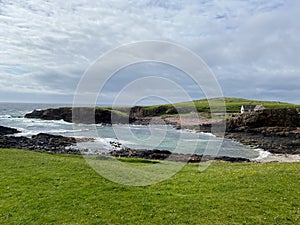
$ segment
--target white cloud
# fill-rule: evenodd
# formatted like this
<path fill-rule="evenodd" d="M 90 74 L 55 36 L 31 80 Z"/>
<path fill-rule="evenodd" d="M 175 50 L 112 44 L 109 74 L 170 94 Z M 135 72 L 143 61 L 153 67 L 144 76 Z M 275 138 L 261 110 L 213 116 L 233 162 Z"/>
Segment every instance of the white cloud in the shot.
<path fill-rule="evenodd" d="M 299 24 L 300 6 L 298 2 L 285 0 L 265 1 L 250 0 L 246 1 L 227 0 L 201 1 L 185 0 L 134 0 L 130 1 L 118 0 L 106 1 L 102 0 L 98 1 L 79 0 L 75 1 L 44 1 L 40 0 L 16 1 L 1 0 L 0 5 L 0 79 L 1 93 L 31 93 L 42 92 L 48 95 L 47 102 L 53 96 L 52 101 L 59 101 L 67 95 L 72 99 L 72 95 L 81 76 L 87 67 L 102 54 L 118 46 L 129 42 L 153 39 L 173 41 L 189 48 L 201 56 L 214 71 L 222 86 L 225 94 L 253 98 L 271 98 L 276 90 L 278 100 L 299 101 L 295 96 L 300 93 L 294 88 L 300 85 L 299 78 L 300 69 L 298 57 L 300 46 L 298 38 L 300 34 Z M 1 94 L 0 101 L 7 100 L 5 95 Z M 247 94 L 243 91 L 247 84 Z M 45 95 L 41 95 L 41 102 Z"/>

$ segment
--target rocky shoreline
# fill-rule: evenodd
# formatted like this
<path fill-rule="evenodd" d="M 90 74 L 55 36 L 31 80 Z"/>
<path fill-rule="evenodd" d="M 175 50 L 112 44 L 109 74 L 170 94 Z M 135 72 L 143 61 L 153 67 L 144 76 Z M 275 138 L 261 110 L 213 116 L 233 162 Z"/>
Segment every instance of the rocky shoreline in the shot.
<path fill-rule="evenodd" d="M 48 152 L 54 153 L 67 154 L 80 154 L 80 150 L 71 147 L 76 144 L 76 139 L 72 137 L 66 137 L 58 135 L 53 135 L 42 133 L 34 135 L 30 138 L 21 136 L 12 136 L 13 134 L 20 133 L 17 129 L 0 126 L 0 148 L 14 148 L 28 150 Z"/>
<path fill-rule="evenodd" d="M 74 154 L 78 155 L 82 153 L 83 150 L 77 149 L 75 145 L 78 141 L 92 141 L 89 139 L 85 140 L 79 139 L 78 140 L 73 137 L 66 137 L 58 135 L 53 135 L 42 133 L 34 135 L 30 138 L 20 136 L 22 137 L 11 136 L 14 134 L 19 133 L 19 131 L 13 128 L 4 127 L 0 126 L 0 148 L 13 148 L 43 152 L 48 152 L 58 154 Z M 169 151 L 165 150 L 154 150 L 138 149 L 122 148 L 118 150 L 113 150 L 108 154 L 114 157 L 137 158 L 141 158 L 155 160 L 165 160 L 181 162 L 187 162 L 192 163 L 205 162 L 209 160 L 214 160 L 230 162 L 250 162 L 250 160 L 245 158 L 238 158 L 223 156 L 219 156 L 217 157 L 206 155 L 174 154 Z M 117 142 L 112 142 L 111 145 L 121 147 L 121 144 Z"/>
<path fill-rule="evenodd" d="M 136 109 L 130 112 L 130 118 L 124 119 L 123 115 L 118 117 L 116 121 L 122 123 L 126 123 L 147 125 L 148 124 L 169 124 L 174 126 L 178 129 L 190 129 L 199 132 L 206 132 L 211 133 L 235 140 L 243 144 L 262 149 L 274 154 L 300 154 L 300 115 L 298 110 L 294 109 L 266 109 L 256 112 L 238 115 L 231 119 L 226 120 L 226 131 L 222 133 L 222 129 L 224 129 L 224 121 L 220 120 L 205 119 L 195 116 L 181 118 L 177 116 L 144 116 Z M 58 109 L 36 110 L 26 115 L 27 118 L 35 118 L 53 120 L 57 120 L 61 119 L 72 122 L 72 112 L 70 108 L 60 108 Z M 160 157 L 164 158 L 166 152 L 162 151 L 158 154 L 157 150 L 148 151 L 144 150 L 123 149 L 119 152 L 111 151 L 112 156 L 152 158 Z M 97 123 L 111 124 L 111 117 L 113 116 L 109 110 L 100 110 L 95 114 Z M 201 161 L 203 157 L 211 157 L 209 156 L 199 156 L 187 155 L 183 157 L 172 154 L 172 157 L 179 158 L 189 161 Z M 18 146 L 22 148 L 35 148 L 34 145 L 40 137 L 39 136 L 28 139 L 24 139 L 25 146 Z M 46 149 L 52 152 L 51 148 L 58 152 L 69 153 L 68 150 L 57 150 L 67 146 L 59 146 L 42 147 L 38 145 L 37 149 L 40 150 Z M 1 142 L 8 142 L 3 135 L 12 133 L 17 131 L 13 130 L 2 131 L 0 127 Z M 89 115 L 91 108 L 78 108 L 77 111 L 88 110 Z M 86 119 L 87 124 L 93 120 Z M 212 132 L 212 124 L 216 131 Z M 218 134 L 218 125 L 221 131 Z M 222 160 L 228 161 L 224 158 Z M 235 159 L 228 160 L 234 161 Z M 12 141 L 13 143 L 18 141 Z M 182 159 L 176 159 L 179 161 Z"/>
<path fill-rule="evenodd" d="M 295 109 L 268 109 L 248 114 L 243 114 L 234 119 L 227 122 L 227 130 L 225 137 L 236 140 L 244 144 L 268 150 L 269 152 L 277 154 L 300 154 L 300 117 L 299 112 Z"/>
<path fill-rule="evenodd" d="M 15 133 L 20 133 L 20 131 L 16 130 L 18 129 L 11 128 L 0 126 L 0 136 L 6 135 L 17 134 Z"/>
<path fill-rule="evenodd" d="M 225 125 L 216 120 L 212 121 L 201 121 L 199 126 L 199 120 L 189 121 L 185 123 L 185 121 L 175 117 L 165 117 L 164 119 L 167 124 L 173 125 L 179 129 L 187 129 L 194 130 L 198 132 L 213 133 L 214 135 L 223 137 L 234 140 L 246 145 L 266 150 L 271 153 L 278 154 L 300 154 L 300 113 L 295 109 L 266 109 L 257 112 L 242 114 L 226 121 L 226 128 L 225 132 L 218 132 L 218 130 L 222 131 Z M 212 132 L 212 123 L 214 126 L 214 132 Z"/>

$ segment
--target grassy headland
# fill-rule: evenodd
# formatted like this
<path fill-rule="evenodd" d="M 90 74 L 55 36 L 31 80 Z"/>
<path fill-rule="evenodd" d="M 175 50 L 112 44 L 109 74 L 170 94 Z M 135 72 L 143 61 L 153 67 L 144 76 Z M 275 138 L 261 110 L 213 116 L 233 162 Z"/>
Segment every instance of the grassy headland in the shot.
<path fill-rule="evenodd" d="M 79 119 L 78 122 L 85 123 L 106 123 L 110 124 L 112 118 L 117 123 L 128 123 L 128 117 L 130 118 L 131 122 L 144 117 L 167 116 L 171 116 L 180 114 L 182 116 L 190 116 L 196 113 L 199 113 L 201 117 L 208 118 L 217 117 L 215 118 L 224 117 L 225 110 L 224 101 L 229 118 L 231 113 L 239 113 L 242 105 L 247 104 L 257 105 L 262 104 L 268 109 L 291 108 L 296 108 L 300 109 L 300 105 L 290 104 L 291 103 L 263 101 L 251 100 L 237 98 L 217 98 L 208 100 L 206 99 L 179 103 L 147 106 L 121 107 L 96 107 L 95 111 L 93 107 L 78 107 L 73 109 L 73 112 L 71 107 L 67 107 L 52 109 L 40 110 L 36 110 L 24 116 L 28 118 L 33 118 L 53 120 L 58 120 L 62 119 L 69 122 Z M 83 119 L 82 114 L 91 115 L 95 113 L 95 119 L 88 117 Z M 211 115 L 210 103 L 215 114 Z"/>
<path fill-rule="evenodd" d="M 198 172 L 198 164 L 189 164 L 180 172 L 171 178 L 160 183 L 144 187 L 123 186 L 109 181 L 101 177 L 91 168 L 87 164 L 81 156 L 69 155 L 57 155 L 11 149 L 0 149 L 0 172 L 1 176 L 0 189 L 0 224 L 300 224 L 300 182 L 299 175 L 300 163 L 277 163 L 259 164 L 251 163 L 235 164 L 216 162 L 203 172 Z M 147 166 L 150 162 L 143 160 L 132 160 L 137 164 Z M 122 161 L 132 163 L 131 159 L 123 159 Z"/>
<path fill-rule="evenodd" d="M 188 114 L 196 110 L 201 113 L 210 113 L 210 107 L 209 102 L 206 98 L 201 100 L 198 100 L 186 102 L 182 102 L 173 104 L 155 105 L 149 106 L 139 106 L 140 110 L 141 108 L 145 116 L 155 116 L 170 115 L 177 114 L 177 110 L 182 114 Z M 214 105 L 217 109 L 218 104 L 223 104 L 223 99 L 226 107 L 226 113 L 239 113 L 242 105 L 256 105 L 263 104 L 265 108 L 269 109 L 290 108 L 296 108 L 300 109 L 300 105 L 283 102 L 253 100 L 251 100 L 240 98 L 218 98 L 210 100 Z M 129 107 L 115 107 L 114 110 L 122 112 L 127 112 Z M 112 109 L 108 107 L 107 109 Z"/>

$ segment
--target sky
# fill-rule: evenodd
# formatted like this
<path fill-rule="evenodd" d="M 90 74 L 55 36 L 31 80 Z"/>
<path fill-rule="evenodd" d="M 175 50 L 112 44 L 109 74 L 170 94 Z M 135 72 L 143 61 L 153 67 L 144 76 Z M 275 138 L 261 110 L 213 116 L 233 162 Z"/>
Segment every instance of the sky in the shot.
<path fill-rule="evenodd" d="M 120 46 L 139 41 L 152 40 L 171 42 L 189 49 L 203 59 L 218 81 L 224 96 L 289 102 L 300 104 L 300 22 L 300 1 L 290 0 L 142 0 L 100 0 L 96 1 L 82 0 L 71 1 L 52 0 L 0 0 L 0 102 L 21 102 L 72 103 L 77 87 L 85 72 L 99 57 Z M 152 62 L 145 62 L 123 68 L 111 77 L 99 95 L 100 103 L 111 104 L 123 88 L 135 79 L 148 76 L 158 76 L 173 81 L 185 89 L 192 99 L 200 99 L 205 97 L 205 93 L 182 71 L 169 65 Z M 160 85 L 161 91 L 157 89 L 155 96 L 138 103 L 145 104 L 156 104 L 168 100 L 177 102 L 186 100 L 181 95 L 177 95 L 171 86 Z M 126 94 L 139 95 L 145 88 L 134 87 Z"/>

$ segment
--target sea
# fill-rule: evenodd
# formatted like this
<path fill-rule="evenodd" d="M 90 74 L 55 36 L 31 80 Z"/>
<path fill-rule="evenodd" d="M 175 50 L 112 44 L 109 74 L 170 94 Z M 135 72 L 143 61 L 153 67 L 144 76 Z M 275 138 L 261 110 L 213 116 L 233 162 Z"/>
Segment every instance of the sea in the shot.
<path fill-rule="evenodd" d="M 47 133 L 56 135 L 71 136 L 85 140 L 72 147 L 82 150 L 82 154 L 105 154 L 112 150 L 117 150 L 123 148 L 132 148 L 154 150 L 152 149 L 167 150 L 172 152 L 188 154 L 201 154 L 247 158 L 252 160 L 262 158 L 267 156 L 268 152 L 248 146 L 242 144 L 232 140 L 219 138 L 209 133 L 201 133 L 190 130 L 179 130 L 170 125 L 152 125 L 148 126 L 140 125 L 125 125 L 120 124 L 107 126 L 99 124 L 95 125 L 77 124 L 69 123 L 62 120 L 46 120 L 25 118 L 24 115 L 36 109 L 41 109 L 54 108 L 66 106 L 72 106 L 65 104 L 51 104 L 29 103 L 0 103 L 0 125 L 15 128 L 22 132 L 15 136 L 23 136 L 30 137 L 39 133 Z"/>

